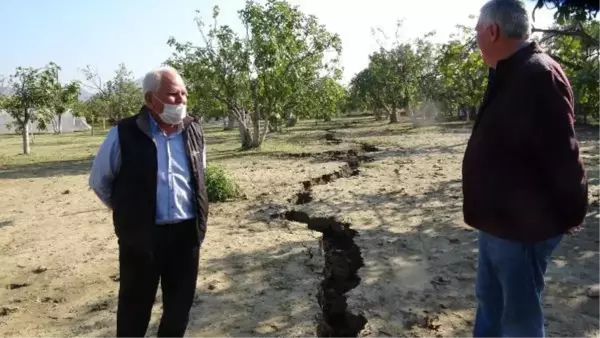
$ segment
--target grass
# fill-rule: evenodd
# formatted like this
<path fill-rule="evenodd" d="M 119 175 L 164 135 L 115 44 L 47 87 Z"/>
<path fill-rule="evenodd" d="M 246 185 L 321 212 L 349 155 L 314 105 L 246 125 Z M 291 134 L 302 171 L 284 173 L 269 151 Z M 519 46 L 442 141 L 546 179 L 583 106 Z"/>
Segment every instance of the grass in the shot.
<path fill-rule="evenodd" d="M 328 122 L 309 120 L 301 121 L 294 127 L 285 129 L 283 133 L 270 133 L 260 149 L 241 151 L 238 130 L 223 130 L 221 123 L 212 123 L 204 126 L 207 142 L 207 156 L 209 161 L 214 162 L 232 158 L 241 158 L 286 152 L 291 153 L 320 151 L 324 148 L 332 148 L 331 144 L 326 143 L 324 137 L 326 133 L 333 131 L 340 137 L 357 141 L 387 145 L 403 146 L 398 137 L 409 138 L 414 133 L 469 133 L 471 124 L 463 122 L 438 123 L 431 125 L 414 127 L 406 118 L 400 123 L 390 125 L 387 120 L 375 121 L 369 116 L 353 116 L 338 118 Z M 90 160 L 94 157 L 107 131 L 97 127 L 94 137 L 88 132 L 67 133 L 58 135 L 52 134 L 40 134 L 35 136 L 31 146 L 31 155 L 22 155 L 22 140 L 20 135 L 0 135 L 0 168 L 8 168 L 29 165 Z"/>
<path fill-rule="evenodd" d="M 235 161 L 254 158 L 280 153 L 318 152 L 325 150 L 342 149 L 348 148 L 348 144 L 335 145 L 326 142 L 325 134 L 334 131 L 338 137 L 356 141 L 403 147 L 411 140 L 404 139 L 414 133 L 422 133 L 437 132 L 442 129 L 458 129 L 465 127 L 464 123 L 452 123 L 416 128 L 407 122 L 390 125 L 387 121 L 374 121 L 373 117 L 354 116 L 340 118 L 327 122 L 308 120 L 301 121 L 294 127 L 285 129 L 283 133 L 270 133 L 263 143 L 261 149 L 241 150 L 238 130 L 223 130 L 221 123 L 211 123 L 204 126 L 207 144 L 207 162 L 214 164 L 231 160 Z M 39 134 L 34 136 L 29 155 L 22 155 L 22 140 L 20 135 L 0 135 L 0 179 L 35 177 L 49 177 L 68 174 L 79 175 L 88 173 L 93 159 L 106 135 L 107 130 L 96 128 L 94 137 L 88 132 L 81 132 L 58 134 Z"/>
<path fill-rule="evenodd" d="M 68 161 L 81 160 L 88 159 L 96 153 L 97 149 L 104 138 L 104 133 L 99 133 L 94 136 L 90 136 L 89 133 L 67 133 L 58 135 L 50 134 L 45 134 L 35 135 L 33 142 L 31 144 L 31 153 L 27 155 L 22 154 L 22 139 L 20 135 L 4 135 L 0 136 L 0 167 L 8 167 L 47 162 Z"/>

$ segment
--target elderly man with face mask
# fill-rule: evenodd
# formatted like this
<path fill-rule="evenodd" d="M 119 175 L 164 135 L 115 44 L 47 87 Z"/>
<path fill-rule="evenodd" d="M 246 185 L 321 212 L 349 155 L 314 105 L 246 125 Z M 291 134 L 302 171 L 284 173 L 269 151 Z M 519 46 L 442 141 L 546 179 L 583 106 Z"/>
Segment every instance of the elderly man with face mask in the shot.
<path fill-rule="evenodd" d="M 491 0 L 482 7 L 476 30 L 476 38 L 484 60 L 490 68 L 488 86 L 464 156 L 463 169 L 464 219 L 467 224 L 480 230 L 476 290 L 478 304 L 473 336 L 513 336 L 539 337 L 545 334 L 541 298 L 544 285 L 544 276 L 551 254 L 559 244 L 564 234 L 579 226 L 585 218 L 588 201 L 587 178 L 580 155 L 574 129 L 574 102 L 570 83 L 559 65 L 541 50 L 537 43 L 528 41 L 530 29 L 528 14 L 523 2 L 515 0 Z"/>
<path fill-rule="evenodd" d="M 161 286 L 163 298 L 163 312 L 157 336 L 183 336 L 187 327 L 189 315 L 195 292 L 198 270 L 200 246 L 204 238 L 208 213 L 208 201 L 204 182 L 206 162 L 203 132 L 199 122 L 186 114 L 186 90 L 184 82 L 176 70 L 169 67 L 164 67 L 148 72 L 143 81 L 144 105 L 136 115 L 121 120 L 108 133 L 93 163 L 89 184 L 102 202 L 112 209 L 114 227 L 119 246 L 120 285 L 117 318 L 117 337 L 143 337 L 147 329 L 159 281 Z"/>

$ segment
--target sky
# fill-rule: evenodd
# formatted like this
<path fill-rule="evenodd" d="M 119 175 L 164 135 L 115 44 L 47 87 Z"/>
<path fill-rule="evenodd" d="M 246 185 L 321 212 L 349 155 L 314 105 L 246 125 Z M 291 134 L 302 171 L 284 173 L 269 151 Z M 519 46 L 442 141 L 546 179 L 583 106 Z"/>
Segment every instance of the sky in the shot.
<path fill-rule="evenodd" d="M 124 63 L 137 79 L 153 68 L 161 65 L 174 50 L 165 43 L 173 35 L 179 42 L 190 41 L 200 45 L 200 37 L 194 19 L 199 11 L 202 18 L 209 22 L 213 6 L 219 5 L 221 13 L 219 23 L 227 24 L 242 32 L 237 13 L 245 4 L 244 0 L 122 0 L 20 0 L 16 1 L 0 0 L 0 75 L 7 76 L 14 73 L 16 67 L 42 67 L 52 60 L 62 67 L 60 81 L 85 80 L 81 70 L 89 65 L 97 69 L 104 82 L 112 77 L 119 63 Z M 400 39 L 413 39 L 433 30 L 437 31 L 436 40 L 441 42 L 447 39 L 449 34 L 455 32 L 455 24 L 475 25 L 475 21 L 468 18 L 471 14 L 476 16 L 486 0 L 289 0 L 294 5 L 298 5 L 303 12 L 314 15 L 331 31 L 340 34 L 343 48 L 341 64 L 344 69 L 343 82 L 347 83 L 355 74 L 367 66 L 369 54 L 377 49 L 378 45 L 372 34 L 372 28 L 381 28 L 390 35 L 394 33 L 397 20 L 404 20 Z M 534 27 L 546 27 L 552 23 L 552 10 L 537 10 Z M 533 9 L 535 1 L 526 0 L 529 10 Z"/>

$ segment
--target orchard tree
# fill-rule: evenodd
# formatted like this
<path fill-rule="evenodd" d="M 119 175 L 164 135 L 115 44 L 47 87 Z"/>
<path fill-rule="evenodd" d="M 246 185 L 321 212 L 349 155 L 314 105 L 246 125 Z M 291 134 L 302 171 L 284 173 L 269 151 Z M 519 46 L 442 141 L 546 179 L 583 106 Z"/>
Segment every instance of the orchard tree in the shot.
<path fill-rule="evenodd" d="M 435 33 L 428 33 L 422 38 L 413 41 L 401 42 L 399 38 L 402 22 L 397 23 L 395 38 L 390 48 L 386 48 L 383 43 L 378 40 L 380 50 L 370 55 L 368 68 L 359 73 L 351 80 L 350 89 L 352 100 L 355 104 L 373 111 L 377 120 L 381 119 L 383 114 L 388 115 L 391 123 L 397 123 L 399 119 L 399 113 L 403 112 L 411 117 L 413 124 L 417 124 L 415 108 L 418 104 L 427 98 L 423 90 L 424 86 L 431 84 L 434 78 L 435 64 L 433 57 L 435 52 L 435 46 L 427 39 Z M 379 31 L 385 38 L 385 32 Z"/>
<path fill-rule="evenodd" d="M 300 116 L 322 120 L 326 122 L 331 121 L 332 117 L 336 116 L 340 113 L 346 94 L 345 89 L 334 77 L 325 76 L 317 79 L 312 86 L 307 96 L 304 97 L 305 101 L 302 106 L 304 109 L 304 113 Z"/>
<path fill-rule="evenodd" d="M 10 76 L 8 80 L 9 94 L 2 94 L 5 96 L 0 100 L 1 108 L 5 109 L 16 122 L 14 127 L 22 133 L 23 151 L 24 154 L 30 154 L 30 149 L 29 128 L 30 124 L 39 121 L 47 121 L 52 114 L 51 109 L 56 88 L 58 84 L 58 79 L 57 74 L 61 67 L 52 62 L 43 68 L 28 68 L 18 67 L 14 75 Z"/>
<path fill-rule="evenodd" d="M 89 66 L 84 69 L 83 72 L 88 82 L 87 86 L 97 94 L 96 99 L 105 101 L 105 104 L 96 106 L 96 108 L 101 108 L 106 109 L 100 115 L 96 115 L 96 118 L 108 119 L 110 123 L 114 123 L 126 117 L 136 114 L 139 110 L 143 102 L 143 97 L 141 88 L 137 85 L 133 76 L 132 72 L 128 70 L 124 64 L 119 64 L 114 76 L 111 80 L 104 82 L 96 70 Z"/>
<path fill-rule="evenodd" d="M 411 105 L 414 104 L 418 95 L 418 82 L 420 71 L 420 63 L 417 55 L 410 43 L 401 43 L 388 50 L 381 48 L 378 52 L 371 54 L 369 66 L 371 78 L 369 83 L 372 87 L 371 92 L 375 99 L 377 107 L 383 108 L 390 118 L 390 123 L 398 123 L 400 110 L 412 116 L 414 122 L 414 116 Z"/>
<path fill-rule="evenodd" d="M 596 19 L 583 22 L 571 19 L 563 24 L 557 23 L 542 36 L 540 42 L 554 59 L 561 64 L 571 83 L 574 93 L 576 118 L 582 123 L 587 124 L 590 117 L 598 122 L 599 107 L 599 62 L 600 46 L 592 41 L 599 41 L 600 24 Z M 571 31 L 579 30 L 591 39 L 578 36 L 561 34 L 557 32 Z"/>
<path fill-rule="evenodd" d="M 382 120 L 384 112 L 383 106 L 377 96 L 377 90 L 373 76 L 372 70 L 369 68 L 365 68 L 354 76 L 350 81 L 349 92 L 349 100 L 351 109 L 360 111 L 369 110 L 373 112 L 376 120 Z"/>
<path fill-rule="evenodd" d="M 50 107 L 51 111 L 55 114 L 57 118 L 56 120 L 52 119 L 52 125 L 55 133 L 62 133 L 62 115 L 69 110 L 73 110 L 74 106 L 78 102 L 78 98 L 80 91 L 80 86 L 78 82 L 74 82 L 64 85 L 60 84 L 57 80 L 55 85 Z"/>
<path fill-rule="evenodd" d="M 474 35 L 473 29 L 467 26 L 457 25 L 459 32 L 451 36 L 451 40 L 441 46 L 437 65 L 437 69 L 441 77 L 441 84 L 439 93 L 435 99 L 443 105 L 447 113 L 454 114 L 460 109 L 465 109 L 467 118 L 474 113 L 483 96 L 483 92 L 486 87 L 488 67 L 485 64 L 477 48 L 476 41 L 472 38 Z"/>
<path fill-rule="evenodd" d="M 306 15 L 285 1 L 268 0 L 263 4 L 248 0 L 244 9 L 238 12 L 245 30 L 245 36 L 241 37 L 228 26 L 218 26 L 217 21 L 219 13 L 218 6 L 213 9 L 214 24 L 206 32 L 204 23 L 198 18 L 197 22 L 204 45 L 199 47 L 188 43 L 178 43 L 173 37 L 167 42 L 176 49 L 176 53 L 169 62 L 175 67 L 179 66 L 189 84 L 193 83 L 192 89 L 203 91 L 204 105 L 211 107 L 220 106 L 209 101 L 218 101 L 227 108 L 227 112 L 233 114 L 238 122 L 242 149 L 259 148 L 266 137 L 270 124 L 275 124 L 275 129 L 279 128 L 297 97 L 296 92 L 310 85 L 306 80 L 321 71 L 328 71 L 337 60 L 341 51 L 341 40 L 338 36 L 329 32 L 317 22 L 316 17 Z M 336 55 L 331 59 L 325 58 L 326 51 L 333 51 Z"/>
<path fill-rule="evenodd" d="M 94 136 L 95 134 L 95 125 L 102 120 L 104 121 L 110 106 L 110 101 L 104 98 L 101 93 L 96 93 L 92 97 L 85 101 L 78 101 L 72 106 L 73 115 L 76 116 L 85 118 L 86 122 L 91 126 L 91 135 Z"/>

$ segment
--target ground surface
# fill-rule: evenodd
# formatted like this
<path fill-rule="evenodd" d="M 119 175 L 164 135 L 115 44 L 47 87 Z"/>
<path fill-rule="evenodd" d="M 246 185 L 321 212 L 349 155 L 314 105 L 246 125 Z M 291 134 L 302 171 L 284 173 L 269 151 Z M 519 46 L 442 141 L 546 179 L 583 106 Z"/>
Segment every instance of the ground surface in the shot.
<path fill-rule="evenodd" d="M 203 248 L 196 296 L 188 336 L 314 336 L 318 308 L 316 294 L 324 262 L 318 233 L 307 229 L 305 224 L 269 217 L 276 211 L 294 209 L 315 216 L 337 216 L 359 232 L 355 238 L 365 264 L 358 272 L 362 283 L 348 294 L 350 309 L 368 320 L 362 336 L 470 336 L 475 303 L 476 233 L 463 225 L 461 211 L 460 166 L 470 127 L 453 124 L 415 128 L 402 124 L 393 126 L 364 119 L 342 119 L 326 125 L 301 124 L 288 134 L 272 136 L 261 152 L 238 153 L 235 133 L 223 132 L 217 127 L 209 128 L 209 162 L 223 166 L 245 191 L 248 199 L 211 205 L 209 229 Z M 88 169 L 103 136 L 76 135 L 36 136 L 30 157 L 21 156 L 19 137 L 0 137 L 0 267 L 0 336 L 114 336 L 117 285 L 117 249 L 110 215 L 87 187 Z M 596 336 L 598 331 L 598 299 L 585 296 L 588 288 L 598 283 L 598 131 L 591 129 L 577 131 L 590 177 L 590 199 L 593 203 L 583 231 L 565 239 L 548 269 L 545 303 L 548 336 Z M 314 152 L 349 149 L 358 145 L 347 142 L 337 144 L 325 141 L 326 127 L 337 138 L 375 144 L 380 150 L 368 154 L 375 160 L 361 163 L 358 175 L 348 175 L 326 184 L 321 181 L 311 189 L 312 202 L 294 205 L 288 201 L 302 191 L 302 181 L 339 171 L 345 162 L 328 160 L 322 156 L 287 156 L 283 153 Z M 155 335 L 161 307 L 159 293 L 148 335 Z"/>

